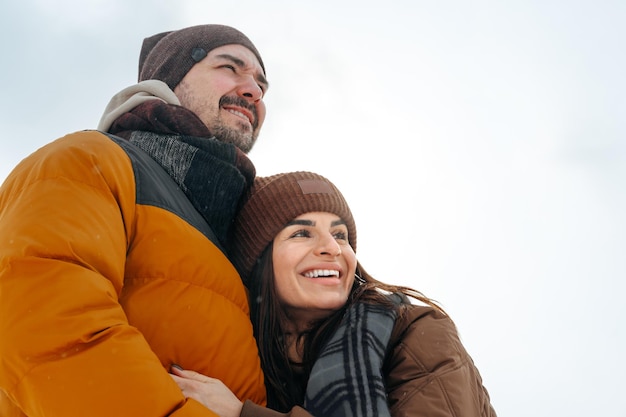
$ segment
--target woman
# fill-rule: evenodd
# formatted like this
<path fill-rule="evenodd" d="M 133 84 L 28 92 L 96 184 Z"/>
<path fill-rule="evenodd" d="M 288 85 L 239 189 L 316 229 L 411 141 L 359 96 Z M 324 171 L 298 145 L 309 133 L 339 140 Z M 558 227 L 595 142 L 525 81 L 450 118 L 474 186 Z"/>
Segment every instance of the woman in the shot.
<path fill-rule="evenodd" d="M 173 377 L 187 396 L 200 401 L 223 416 L 419 416 L 495 416 L 488 394 L 484 388 L 478 371 L 460 341 L 454 323 L 439 306 L 419 292 L 410 288 L 385 284 L 368 275 L 356 259 L 356 228 L 350 209 L 338 189 L 324 177 L 310 172 L 295 172 L 258 178 L 235 223 L 232 245 L 232 258 L 250 292 L 251 315 L 268 391 L 268 410 L 248 401 L 240 402 L 217 380 L 189 371 L 172 369 Z"/>

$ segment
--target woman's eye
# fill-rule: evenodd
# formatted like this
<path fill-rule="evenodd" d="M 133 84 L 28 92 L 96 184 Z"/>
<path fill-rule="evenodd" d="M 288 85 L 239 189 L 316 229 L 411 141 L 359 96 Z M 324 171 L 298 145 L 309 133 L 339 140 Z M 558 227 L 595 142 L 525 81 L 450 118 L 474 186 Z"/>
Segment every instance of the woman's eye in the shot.
<path fill-rule="evenodd" d="M 336 240 L 347 240 L 347 233 L 342 231 L 334 233 L 334 236 Z"/>
<path fill-rule="evenodd" d="M 309 231 L 305 230 L 299 230 L 293 233 L 292 233 L 290 237 L 294 238 L 299 237 L 310 237 L 310 235 Z"/>

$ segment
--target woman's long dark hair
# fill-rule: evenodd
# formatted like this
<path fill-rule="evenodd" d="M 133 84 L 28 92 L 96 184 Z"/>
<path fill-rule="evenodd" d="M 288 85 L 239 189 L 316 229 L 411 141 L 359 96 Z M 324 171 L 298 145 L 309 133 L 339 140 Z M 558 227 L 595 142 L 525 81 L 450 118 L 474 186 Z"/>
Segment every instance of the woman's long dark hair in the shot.
<path fill-rule="evenodd" d="M 398 293 L 429 305 L 445 314 L 440 306 L 420 292 L 409 287 L 386 284 L 375 279 L 370 275 L 357 262 L 356 277 L 348 299 L 345 305 L 329 317 L 318 322 L 307 333 L 300 336 L 304 338 L 303 373 L 298 375 L 294 374 L 285 346 L 283 329 L 280 324 L 286 322 L 288 318 L 278 299 L 275 284 L 272 257 L 273 245 L 271 242 L 257 261 L 249 280 L 249 287 L 251 318 L 259 351 L 267 389 L 268 407 L 281 412 L 286 412 L 296 405 L 302 406 L 308 378 L 312 367 L 324 344 L 337 328 L 347 308 L 356 301 L 388 306 L 390 308 L 399 308 L 388 298 L 387 293 Z M 400 308 L 397 314 L 401 314 L 404 309 Z"/>

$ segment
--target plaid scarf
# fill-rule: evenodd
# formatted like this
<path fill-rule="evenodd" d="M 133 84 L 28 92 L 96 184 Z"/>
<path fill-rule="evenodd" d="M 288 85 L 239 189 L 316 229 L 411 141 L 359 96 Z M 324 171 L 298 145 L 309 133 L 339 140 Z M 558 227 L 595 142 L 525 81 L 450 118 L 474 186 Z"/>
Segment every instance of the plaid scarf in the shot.
<path fill-rule="evenodd" d="M 385 307 L 362 303 L 356 303 L 349 307 L 341 324 L 325 346 L 312 368 L 307 387 L 304 404 L 304 408 L 314 416 L 323 417 L 381 417 L 390 416 L 382 371 L 382 367 L 386 349 L 396 317 L 396 311 Z"/>

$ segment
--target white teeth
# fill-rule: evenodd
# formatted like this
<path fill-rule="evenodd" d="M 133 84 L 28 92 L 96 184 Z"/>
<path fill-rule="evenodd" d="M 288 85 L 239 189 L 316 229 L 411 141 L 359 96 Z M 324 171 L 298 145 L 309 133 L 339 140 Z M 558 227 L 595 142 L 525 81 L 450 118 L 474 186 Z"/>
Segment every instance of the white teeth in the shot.
<path fill-rule="evenodd" d="M 248 119 L 247 115 L 239 111 L 228 109 L 227 111 L 231 112 L 231 113 L 246 119 Z"/>
<path fill-rule="evenodd" d="M 339 271 L 335 270 L 313 270 L 305 273 L 304 275 L 309 278 L 328 277 L 338 277 L 339 275 Z"/>

